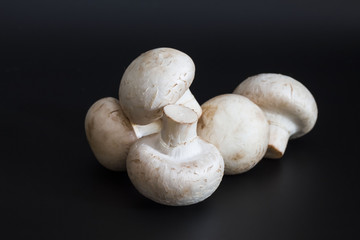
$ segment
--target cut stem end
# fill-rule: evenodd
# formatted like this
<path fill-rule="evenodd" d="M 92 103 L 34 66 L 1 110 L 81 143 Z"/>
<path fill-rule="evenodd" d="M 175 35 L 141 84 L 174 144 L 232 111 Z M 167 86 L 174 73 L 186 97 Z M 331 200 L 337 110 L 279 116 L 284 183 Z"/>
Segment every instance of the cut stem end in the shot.
<path fill-rule="evenodd" d="M 175 147 L 182 144 L 185 144 L 191 141 L 198 136 L 196 131 L 197 125 L 197 114 L 192 110 L 186 107 L 178 105 L 169 105 L 164 108 L 163 127 L 161 131 L 161 138 L 164 143 L 170 147 Z"/>
<path fill-rule="evenodd" d="M 270 127 L 269 142 L 267 151 L 265 155 L 266 158 L 276 159 L 281 158 L 284 154 L 289 138 L 289 132 L 281 127 L 274 125 L 270 125 Z"/>

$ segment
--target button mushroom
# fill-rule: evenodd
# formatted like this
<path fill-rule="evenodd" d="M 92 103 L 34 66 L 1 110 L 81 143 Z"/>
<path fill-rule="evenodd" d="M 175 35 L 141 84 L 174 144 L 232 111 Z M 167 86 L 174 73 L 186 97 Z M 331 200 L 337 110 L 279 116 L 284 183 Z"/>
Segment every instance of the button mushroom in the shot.
<path fill-rule="evenodd" d="M 204 141 L 196 135 L 197 117 L 196 113 L 190 109 L 179 105 L 169 105 L 164 108 L 163 126 L 160 133 L 154 134 L 143 138 L 137 141 L 130 149 L 127 161 L 127 172 L 133 184 L 140 193 L 156 202 L 167 205 L 189 205 L 202 201 L 211 195 L 217 188 L 222 180 L 224 168 L 224 163 L 220 153 L 213 145 Z"/>
<path fill-rule="evenodd" d="M 160 120 L 154 122 L 150 124 L 143 126 L 132 124 L 124 114 L 117 99 L 111 97 L 107 97 L 99 100 L 92 105 L 88 111 L 85 120 L 85 129 L 87 138 L 90 146 L 97 160 L 105 167 L 111 170 L 118 171 L 126 170 L 125 164 L 128 151 L 131 145 L 138 139 L 144 136 L 160 131 L 161 125 Z"/>
<path fill-rule="evenodd" d="M 238 174 L 249 170 L 255 166 L 264 156 L 268 145 L 269 131 L 269 126 L 265 116 L 261 109 L 255 104 L 248 99 L 242 96 L 234 94 L 225 94 L 213 98 L 209 100 L 202 105 L 203 113 L 199 121 L 197 130 L 200 137 L 205 140 L 215 145 L 221 153 L 225 163 L 225 174 Z"/>
<path fill-rule="evenodd" d="M 143 125 L 148 124 L 160 118 L 163 113 L 162 108 L 169 104 L 175 104 L 183 95 L 185 99 L 180 100 L 180 103 L 191 108 L 200 116 L 201 114 L 201 108 L 191 93 L 189 87 L 194 79 L 195 71 L 195 66 L 191 58 L 184 53 L 178 50 L 170 48 L 158 48 L 146 52 L 137 57 L 127 68 L 123 75 L 119 89 L 119 95 L 120 103 L 124 112 L 133 123 Z"/>
<path fill-rule="evenodd" d="M 248 78 L 239 85 L 234 91 L 234 93 L 242 95 L 248 98 L 258 105 L 264 111 L 270 125 L 269 146 L 265 157 L 270 158 L 281 158 L 285 151 L 289 139 L 298 138 L 309 132 L 313 127 L 317 119 L 318 109 L 314 98 L 307 88 L 299 82 L 292 78 L 281 74 L 259 74 Z"/>

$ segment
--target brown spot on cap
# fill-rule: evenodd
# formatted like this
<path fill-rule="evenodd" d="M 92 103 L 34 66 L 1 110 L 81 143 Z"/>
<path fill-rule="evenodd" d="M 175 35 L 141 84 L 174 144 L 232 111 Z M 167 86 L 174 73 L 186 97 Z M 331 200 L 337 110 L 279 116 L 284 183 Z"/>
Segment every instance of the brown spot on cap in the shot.
<path fill-rule="evenodd" d="M 204 107 L 203 112 L 202 118 L 212 120 L 218 108 L 217 106 L 211 106 L 209 107 Z"/>
<path fill-rule="evenodd" d="M 202 120 L 199 120 L 198 124 L 198 128 L 199 126 L 201 130 L 205 128 L 205 125 Z"/>
<path fill-rule="evenodd" d="M 208 106 L 204 105 L 206 106 L 202 106 L 202 115 L 200 119 L 198 121 L 198 130 L 199 128 L 202 130 L 210 123 L 212 122 L 215 114 L 216 114 L 218 107 L 216 106 Z"/>
<path fill-rule="evenodd" d="M 134 162 L 136 164 L 140 164 L 140 160 L 139 159 L 135 159 L 131 161 Z"/>
<path fill-rule="evenodd" d="M 230 157 L 231 160 L 236 161 L 237 161 L 243 158 L 244 156 L 244 154 L 240 152 L 239 152 L 235 154 Z"/>

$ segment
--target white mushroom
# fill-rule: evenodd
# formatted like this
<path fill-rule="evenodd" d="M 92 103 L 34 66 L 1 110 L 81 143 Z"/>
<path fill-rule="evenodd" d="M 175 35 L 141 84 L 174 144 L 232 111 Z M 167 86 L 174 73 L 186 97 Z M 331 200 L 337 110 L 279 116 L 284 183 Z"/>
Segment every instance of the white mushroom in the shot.
<path fill-rule="evenodd" d="M 215 146 L 204 141 L 199 138 L 196 133 L 197 117 L 196 113 L 190 109 L 179 105 L 169 105 L 164 108 L 163 126 L 160 133 L 145 137 L 139 140 L 131 147 L 127 160 L 127 172 L 132 182 L 140 193 L 156 202 L 167 205 L 189 205 L 202 201 L 211 195 L 217 188 L 222 180 L 224 168 L 224 163 L 220 153 Z"/>
<path fill-rule="evenodd" d="M 317 119 L 318 109 L 314 98 L 307 88 L 299 82 L 292 78 L 281 74 L 261 74 L 248 78 L 244 81 L 235 89 L 234 93 L 242 95 L 248 98 L 258 105 L 264 111 L 270 125 L 270 134 L 268 150 L 265 157 L 270 158 L 281 158 L 285 151 L 289 139 L 297 138 L 309 132 L 313 127 Z"/>
<path fill-rule="evenodd" d="M 129 148 L 136 140 L 144 136 L 160 131 L 161 127 L 161 122 L 159 120 L 144 126 L 132 124 L 124 114 L 117 99 L 111 97 L 107 97 L 99 100 L 92 105 L 88 111 L 85 120 L 85 129 L 87 138 L 90 146 L 97 160 L 105 167 L 111 170 L 118 171 L 126 170 L 126 159 Z"/>
<path fill-rule="evenodd" d="M 124 112 L 131 122 L 138 124 L 148 124 L 160 118 L 163 113 L 162 108 L 169 104 L 175 104 L 186 93 L 185 99 L 180 100 L 182 104 L 186 105 L 194 110 L 200 117 L 201 113 L 200 107 L 193 96 L 188 90 L 194 78 L 195 72 L 195 66 L 191 58 L 183 52 L 170 48 L 158 48 L 146 52 L 137 57 L 127 68 L 123 75 L 120 85 L 119 92 L 120 103 Z"/>
<path fill-rule="evenodd" d="M 249 170 L 255 166 L 264 156 L 268 145 L 269 133 L 269 126 L 266 117 L 260 108 L 255 104 L 245 97 L 234 94 L 225 94 L 213 98 L 209 100 L 202 105 L 203 113 L 199 121 L 197 129 L 199 137 L 215 145 L 221 153 L 225 163 L 225 174 L 238 174 Z"/>

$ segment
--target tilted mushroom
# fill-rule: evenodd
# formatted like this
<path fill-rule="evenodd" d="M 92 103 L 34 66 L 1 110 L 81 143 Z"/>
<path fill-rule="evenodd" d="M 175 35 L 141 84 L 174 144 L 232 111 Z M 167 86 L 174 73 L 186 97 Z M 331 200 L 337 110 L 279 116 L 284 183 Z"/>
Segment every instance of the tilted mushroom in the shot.
<path fill-rule="evenodd" d="M 184 53 L 178 50 L 170 48 L 158 48 L 146 52 L 137 57 L 127 68 L 123 75 L 119 89 L 119 95 L 120 103 L 124 112 L 133 123 L 143 125 L 148 124 L 160 118 L 163 113 L 162 108 L 169 104 L 175 104 L 180 99 L 180 104 L 192 108 L 200 117 L 201 113 L 201 108 L 190 91 L 189 88 L 194 78 L 195 72 L 195 66 L 191 58 Z"/>
<path fill-rule="evenodd" d="M 90 146 L 97 160 L 105 167 L 111 170 L 118 171 L 126 170 L 126 159 L 129 148 L 136 140 L 144 136 L 160 131 L 161 127 L 161 122 L 159 120 L 144 126 L 132 124 L 124 114 L 117 99 L 111 97 L 107 97 L 99 100 L 92 105 L 88 111 L 85 120 L 85 129 L 87 138 Z"/>
<path fill-rule="evenodd" d="M 224 163 L 220 153 L 213 145 L 204 141 L 196 135 L 197 117 L 196 113 L 190 109 L 179 105 L 169 105 L 164 108 L 164 113 L 161 132 L 143 138 L 137 141 L 130 149 L 127 160 L 127 172 L 132 182 L 140 193 L 156 202 L 167 205 L 189 205 L 202 201 L 211 195 L 217 188 L 222 180 L 224 168 Z"/>
<path fill-rule="evenodd" d="M 269 126 L 266 117 L 260 108 L 255 104 L 245 97 L 234 94 L 225 94 L 213 98 L 202 104 L 203 113 L 199 121 L 197 129 L 199 137 L 215 145 L 221 153 L 225 163 L 225 174 L 238 174 L 249 170 L 255 166 L 264 156 L 268 145 L 269 133 Z"/>
<path fill-rule="evenodd" d="M 270 125 L 269 146 L 265 157 L 270 158 L 281 158 L 285 151 L 289 139 L 298 138 L 309 132 L 314 126 L 317 119 L 318 109 L 314 98 L 308 89 L 304 85 L 292 78 L 284 75 L 267 73 L 269 74 L 261 74 L 248 78 L 239 85 L 234 91 L 234 93 L 242 95 L 248 98 L 259 106 L 264 111 Z"/>

